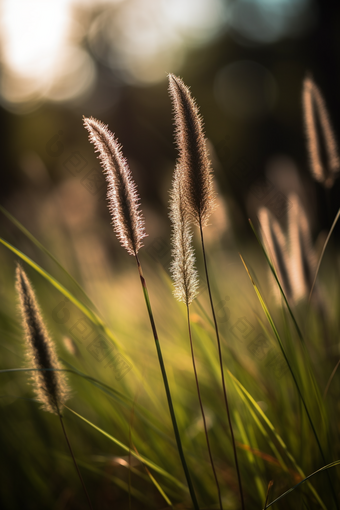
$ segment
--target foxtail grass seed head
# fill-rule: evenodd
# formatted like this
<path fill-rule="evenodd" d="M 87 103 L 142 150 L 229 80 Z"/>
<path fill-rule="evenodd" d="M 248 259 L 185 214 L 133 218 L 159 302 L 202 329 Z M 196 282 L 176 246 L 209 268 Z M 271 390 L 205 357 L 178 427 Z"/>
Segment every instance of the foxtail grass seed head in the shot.
<path fill-rule="evenodd" d="M 183 170 L 178 164 L 175 169 L 172 188 L 170 195 L 170 217 L 172 224 L 172 255 L 173 259 L 170 268 L 175 288 L 174 293 L 175 297 L 189 306 L 197 295 L 198 287 L 198 274 L 195 268 L 195 259 L 194 250 L 192 244 L 192 233 L 190 227 L 188 211 L 184 195 L 183 182 Z"/>
<path fill-rule="evenodd" d="M 199 226 L 203 227 L 207 225 L 209 217 L 215 206 L 215 196 L 213 188 L 211 164 L 206 145 L 206 141 L 203 128 L 203 120 L 197 105 L 188 88 L 181 79 L 169 73 L 169 92 L 173 105 L 176 142 L 179 153 L 178 164 L 182 167 L 184 190 L 188 211 L 193 221 Z"/>
<path fill-rule="evenodd" d="M 314 247 L 312 241 L 311 232 L 308 218 L 304 209 L 301 204 L 297 194 L 291 194 L 288 200 L 290 207 L 288 214 L 288 233 L 290 248 L 290 253 L 291 279 L 293 291 L 293 298 L 297 301 L 306 297 L 311 288 L 316 270 L 317 259 Z"/>
<path fill-rule="evenodd" d="M 268 255 L 274 267 L 280 282 L 287 298 L 291 298 L 292 292 L 289 276 L 289 256 L 287 242 L 280 225 L 277 221 L 267 209 L 263 207 L 258 211 L 258 217 L 261 228 L 261 232 L 262 240 Z M 275 290 L 277 290 L 277 286 L 275 281 Z M 279 291 L 277 295 L 279 298 Z"/>
<path fill-rule="evenodd" d="M 38 400 L 42 403 L 45 410 L 55 414 L 61 412 L 62 406 L 69 397 L 69 392 L 64 374 L 59 371 L 62 367 L 59 362 L 54 345 L 47 332 L 41 314 L 32 286 L 23 269 L 18 265 L 16 272 L 16 287 L 19 295 L 20 307 L 26 342 L 28 359 L 36 370 L 32 372 L 32 380 Z"/>
<path fill-rule="evenodd" d="M 302 97 L 305 129 L 307 141 L 307 147 L 312 175 L 317 181 L 323 183 L 325 187 L 332 187 L 336 176 L 340 168 L 340 161 L 336 141 L 324 99 L 319 89 L 311 77 L 307 76 L 304 81 Z M 321 159 L 320 146 L 320 139 L 317 128 L 317 119 L 318 117 L 327 159 L 327 172 Z"/>
<path fill-rule="evenodd" d="M 142 240 L 146 235 L 144 227 L 144 219 L 140 207 L 140 201 L 136 186 L 127 162 L 123 156 L 121 147 L 114 135 L 103 122 L 92 118 L 84 118 L 84 125 L 89 133 L 89 139 L 94 145 L 103 169 L 108 186 L 107 196 L 114 230 L 122 246 L 127 250 L 130 255 L 136 256 L 139 250 L 143 246 Z"/>
<path fill-rule="evenodd" d="M 290 208 L 288 214 L 288 233 L 290 253 L 290 278 L 292 286 L 292 296 L 294 301 L 298 301 L 307 295 L 308 289 L 305 275 L 302 243 L 300 232 L 299 217 L 298 219 L 299 209 L 297 203 L 294 199 L 288 203 L 290 203 Z"/>

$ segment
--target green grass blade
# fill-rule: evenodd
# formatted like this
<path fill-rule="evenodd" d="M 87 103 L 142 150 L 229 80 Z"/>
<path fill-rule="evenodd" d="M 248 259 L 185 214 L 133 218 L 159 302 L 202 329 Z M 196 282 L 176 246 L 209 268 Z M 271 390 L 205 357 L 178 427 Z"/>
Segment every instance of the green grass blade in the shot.
<path fill-rule="evenodd" d="M 284 347 L 279 334 L 272 318 L 267 307 L 257 286 L 251 275 L 245 262 L 240 254 L 241 259 L 249 277 L 265 314 L 277 340 L 290 372 L 302 403 L 309 421 L 322 458 L 324 463 L 326 463 L 325 457 L 318 435 L 301 390 L 294 372 L 286 354 Z M 333 498 L 337 508 L 339 508 L 336 496 L 333 485 L 330 479 L 328 471 L 326 472 L 328 477 L 333 496 Z"/>
<path fill-rule="evenodd" d="M 125 451 L 129 452 L 144 464 L 165 477 L 172 481 L 175 485 L 183 490 L 183 491 L 188 492 L 188 488 L 179 480 L 162 468 L 156 464 L 145 457 L 133 451 L 127 446 L 123 443 L 88 420 L 67 406 L 65 404 L 64 407 L 93 428 L 109 439 Z"/>
<path fill-rule="evenodd" d="M 92 472 L 111 481 L 120 488 L 128 493 L 129 489 L 128 484 L 119 478 L 109 474 L 96 467 L 95 467 L 88 463 L 84 461 L 77 459 L 77 462 L 79 466 Z M 148 505 L 152 504 L 148 498 L 141 492 L 135 488 L 131 487 L 131 495 L 138 500 Z M 66 461 L 71 461 L 70 457 L 64 454 L 58 452 L 54 452 L 54 455 Z M 155 508 L 155 505 L 152 507 Z"/>
<path fill-rule="evenodd" d="M 58 290 L 62 294 L 72 302 L 93 324 L 100 328 L 105 335 L 113 344 L 119 352 L 123 352 L 127 361 L 134 366 L 134 371 L 141 381 L 141 374 L 137 367 L 133 363 L 131 359 L 123 350 L 122 346 L 120 343 L 100 317 L 87 306 L 77 298 L 52 276 L 31 259 L 19 250 L 6 241 L 0 238 L 0 243 L 2 244 L 34 269 L 36 272 L 42 276 Z M 145 388 L 153 402 L 158 402 L 152 390 L 148 384 Z"/>
<path fill-rule="evenodd" d="M 68 369 L 48 369 L 26 368 L 18 368 L 4 369 L 0 370 L 0 373 L 39 371 L 53 371 L 53 370 L 65 372 L 73 374 L 83 378 L 92 384 L 93 384 L 112 398 L 119 404 L 123 405 L 129 410 L 134 403 L 134 400 L 122 393 L 97 379 L 87 375 L 72 367 Z M 176 447 L 175 443 L 165 432 L 161 430 L 161 426 L 156 417 L 149 412 L 149 411 L 139 404 L 135 402 L 135 412 L 141 419 L 161 437 L 174 447 Z M 67 363 L 61 359 L 64 364 Z"/>
<path fill-rule="evenodd" d="M 26 255 L 9 243 L 0 237 L 0 243 L 2 244 L 34 269 L 39 274 L 45 278 L 50 283 L 62 294 L 72 302 L 93 324 L 101 329 L 101 330 L 117 349 L 120 353 L 124 353 L 124 356 L 129 363 L 133 366 L 135 375 L 142 381 L 143 379 L 140 371 L 136 365 L 135 365 L 130 357 L 124 350 L 121 344 L 101 318 L 86 305 L 77 298 L 51 275 Z M 154 404 L 158 405 L 158 401 L 153 390 L 147 382 L 143 381 L 146 392 Z"/>
<path fill-rule="evenodd" d="M 104 331 L 108 338 L 110 338 L 114 344 L 117 348 L 121 348 L 118 341 L 96 313 L 78 299 L 51 275 L 31 259 L 19 250 L 6 241 L 0 237 L 0 243 L 2 244 L 34 269 L 38 273 L 51 283 L 55 288 L 75 305 L 89 320 Z"/>
<path fill-rule="evenodd" d="M 289 460 L 291 461 L 299 475 L 303 478 L 306 476 L 303 471 L 297 463 L 295 459 L 288 449 L 285 443 L 281 437 L 277 432 L 274 426 L 267 416 L 252 396 L 235 376 L 227 369 L 227 372 L 231 378 L 234 384 L 239 391 L 241 397 L 242 393 L 251 404 L 267 425 L 274 435 L 280 445 L 284 450 Z M 324 510 L 327 510 L 316 490 L 309 484 L 309 487 L 317 500 Z M 272 447 L 273 444 L 269 437 L 265 431 L 265 435 L 268 440 L 270 446 Z M 278 453 L 275 445 L 273 450 L 275 456 Z M 288 469 L 284 463 L 285 470 L 288 471 Z M 279 455 L 278 460 L 280 461 L 281 457 Z M 244 403 L 246 401 L 243 399 Z M 253 417 L 253 413 L 251 413 Z"/>
<path fill-rule="evenodd" d="M 281 467 L 284 471 L 289 472 L 289 470 L 287 466 L 274 443 L 272 441 L 269 435 L 263 425 L 258 418 L 251 407 L 250 407 L 244 394 L 236 384 L 235 386 L 235 381 L 233 381 L 237 392 L 244 403 L 248 409 L 255 423 L 262 434 L 266 439 L 270 447 Z M 231 375 L 229 372 L 228 370 L 229 375 Z M 278 442 L 281 444 L 281 441 Z"/>
<path fill-rule="evenodd" d="M 306 358 L 308 371 L 313 385 L 313 389 L 319 406 L 320 411 L 325 418 L 325 413 L 322 399 L 320 391 L 313 372 L 312 367 L 310 356 L 308 349 L 300 328 L 290 306 L 284 291 L 281 285 L 274 267 L 252 223 L 249 218 L 249 222 L 255 236 L 264 254 L 271 271 L 274 277 L 279 288 L 281 294 L 286 305 L 291 318 L 293 322 L 298 335 L 305 358 Z"/>
<path fill-rule="evenodd" d="M 330 385 L 333 379 L 340 364 L 340 359 L 337 363 L 330 376 L 325 389 L 324 391 L 323 398 L 325 399 L 327 395 Z"/>
<path fill-rule="evenodd" d="M 305 345 L 305 341 L 299 326 L 292 311 L 288 301 L 281 285 L 274 267 L 270 260 L 270 259 L 257 233 L 250 219 L 249 218 L 249 223 L 262 250 L 264 254 L 271 271 L 276 281 L 289 312 L 293 321 L 299 337 L 299 339 L 303 345 Z"/>
<path fill-rule="evenodd" d="M 197 498 L 188 467 L 185 456 L 178 426 L 174 408 L 169 384 L 165 366 L 161 347 L 157 331 L 147 287 L 145 278 L 144 278 L 141 265 L 137 254 L 135 255 L 138 270 L 141 284 L 152 331 L 155 343 L 158 358 L 163 380 L 164 387 L 168 403 L 169 410 L 176 440 L 177 448 L 185 475 L 193 505 L 195 510 L 199 510 Z"/>
<path fill-rule="evenodd" d="M 132 472 L 134 474 L 143 480 L 148 482 L 149 483 L 153 483 L 153 482 L 150 477 L 150 474 L 152 478 L 152 476 L 150 472 L 146 466 L 143 468 L 147 471 L 145 473 L 137 467 L 130 465 L 124 458 L 124 462 L 120 462 L 119 465 L 126 468 Z M 178 492 L 176 492 L 176 489 L 171 489 L 167 486 L 166 489 L 162 489 L 162 491 L 166 490 L 167 493 L 171 494 L 171 496 L 175 499 L 179 498 L 178 497 Z M 97 460 L 100 459 L 100 461 L 105 462 L 112 456 L 104 457 L 106 456 L 92 456 L 92 458 Z M 169 504 L 172 505 L 171 501 Z M 119 459 L 122 461 L 122 458 Z"/>
<path fill-rule="evenodd" d="M 148 475 L 151 481 L 155 486 L 166 502 L 172 509 L 173 507 L 173 505 L 171 501 L 166 494 L 160 485 L 148 469 L 146 467 Z"/>
<path fill-rule="evenodd" d="M 96 308 L 95 306 L 88 296 L 85 291 L 82 287 L 76 280 L 63 266 L 49 250 L 33 236 L 29 230 L 24 227 L 17 219 L 8 212 L 5 208 L 0 205 L 0 211 L 21 231 L 37 248 L 48 256 L 64 273 L 67 276 L 94 308 Z"/>
<path fill-rule="evenodd" d="M 303 396 L 299 385 L 294 372 L 286 354 L 284 347 L 277 329 L 268 309 L 256 284 L 250 273 L 250 272 L 244 260 L 240 254 L 240 256 L 243 264 L 250 279 L 256 294 L 260 302 L 262 308 L 278 342 L 280 349 L 289 369 L 298 392 L 300 398 L 302 402 L 309 420 L 319 448 L 324 461 L 324 456 L 322 448 L 319 440 L 312 420 Z"/>
<path fill-rule="evenodd" d="M 315 274 L 311 288 L 309 296 L 309 301 L 310 301 L 315 285 L 318 274 L 324 254 L 330 238 L 338 220 L 340 216 L 340 208 L 334 220 L 330 230 L 324 244 L 316 269 Z"/>
<path fill-rule="evenodd" d="M 243 443 L 250 446 L 250 442 L 249 440 L 241 419 L 239 414 L 237 410 L 234 410 L 233 414 L 235 422 L 241 436 Z M 265 497 L 265 492 L 261 480 L 260 476 L 255 472 L 254 477 L 256 487 L 259 494 L 260 501 L 263 501 Z M 247 450 L 246 453 L 248 460 L 249 464 L 254 468 L 256 463 L 255 457 L 251 450 Z"/>
<path fill-rule="evenodd" d="M 340 464 L 340 460 L 337 460 L 317 470 L 311 474 L 306 477 L 301 481 L 293 487 L 288 490 L 280 496 L 268 504 L 265 508 L 266 509 L 268 508 L 290 493 L 294 491 L 295 489 L 308 480 L 312 477 L 319 473 L 327 470 L 331 468 L 335 467 Z"/>

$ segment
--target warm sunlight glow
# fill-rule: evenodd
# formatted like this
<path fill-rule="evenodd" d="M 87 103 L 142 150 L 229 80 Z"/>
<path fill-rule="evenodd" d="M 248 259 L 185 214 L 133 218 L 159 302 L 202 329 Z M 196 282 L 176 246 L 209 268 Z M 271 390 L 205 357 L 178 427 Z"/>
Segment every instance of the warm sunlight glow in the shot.
<path fill-rule="evenodd" d="M 65 40 L 69 23 L 69 4 L 68 0 L 60 0 L 56 2 L 47 2 L 43 0 L 35 0 L 28 2 L 21 0 L 6 0 L 3 4 L 2 11 L 3 62 L 10 67 L 12 71 L 27 77 L 34 77 L 44 73 L 49 72 Z"/>
<path fill-rule="evenodd" d="M 1 28 L 1 57 L 2 65 L 1 94 L 7 104 L 25 103 L 33 100 L 37 101 L 44 98 L 55 100 L 65 100 L 70 99 L 86 91 L 93 81 L 94 73 L 92 62 L 85 52 L 75 45 L 71 38 L 72 29 L 71 0 L 60 0 L 56 2 L 49 2 L 42 0 L 33 0 L 29 2 L 22 0 L 5 0 L 2 5 Z"/>
<path fill-rule="evenodd" d="M 85 48 L 90 47 L 91 52 L 121 80 L 133 84 L 150 84 L 165 80 L 168 72 L 178 72 L 188 50 L 193 46 L 199 46 L 216 35 L 225 22 L 225 8 L 221 0 L 109 0 L 105 2 L 93 0 L 61 0 L 54 2 L 43 0 L 4 0 L 1 9 L 1 60 L 2 72 L 0 84 L 0 92 L 4 106 L 13 111 L 28 111 L 44 100 L 62 101 L 75 99 L 89 91 L 94 83 L 96 75 L 93 58 Z"/>

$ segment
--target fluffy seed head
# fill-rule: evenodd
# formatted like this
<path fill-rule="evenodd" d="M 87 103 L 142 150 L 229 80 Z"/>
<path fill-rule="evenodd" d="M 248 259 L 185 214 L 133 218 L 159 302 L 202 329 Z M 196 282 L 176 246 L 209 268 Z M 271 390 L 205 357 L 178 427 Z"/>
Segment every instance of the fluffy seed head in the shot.
<path fill-rule="evenodd" d="M 302 96 L 305 128 L 310 165 L 313 176 L 316 180 L 322 183 L 327 187 L 333 187 L 334 179 L 340 168 L 340 161 L 336 142 L 324 99 L 319 89 L 310 76 L 305 78 L 303 85 L 303 94 Z M 327 159 L 327 172 L 321 159 L 320 148 L 320 141 L 317 128 L 317 119 L 318 117 Z"/>
<path fill-rule="evenodd" d="M 281 227 L 277 221 L 267 209 L 263 207 L 258 211 L 258 216 L 260 224 L 263 243 L 275 269 L 279 280 L 287 297 L 290 298 L 292 294 L 291 284 L 288 271 L 288 263 L 289 255 L 287 243 Z"/>
<path fill-rule="evenodd" d="M 140 200 L 137 191 L 136 185 L 133 179 L 127 162 L 122 153 L 121 147 L 114 135 L 105 124 L 91 117 L 92 118 L 84 118 L 84 126 L 88 130 L 90 142 L 94 144 L 99 159 L 103 168 L 108 187 L 107 196 L 114 230 L 122 246 L 127 250 L 129 254 L 136 256 L 140 248 L 143 246 L 142 239 L 146 236 L 144 226 L 144 219 L 140 207 Z"/>
<path fill-rule="evenodd" d="M 184 302 L 188 307 L 197 295 L 198 285 L 198 275 L 195 266 L 195 258 L 192 243 L 192 233 L 190 228 L 188 210 L 185 200 L 183 186 L 183 170 L 178 164 L 175 169 L 172 189 L 170 195 L 170 217 L 172 224 L 172 255 L 173 259 L 170 268 L 175 287 L 174 294 L 177 300 Z"/>
<path fill-rule="evenodd" d="M 18 265 L 16 272 L 16 287 L 19 295 L 20 307 L 26 342 L 28 359 L 33 366 L 37 370 L 32 373 L 32 381 L 38 400 L 42 403 L 45 410 L 55 414 L 61 413 L 61 407 L 69 397 L 69 392 L 64 374 L 58 370 L 62 368 L 56 354 L 55 347 L 46 330 L 35 296 L 32 286 L 22 268 Z M 42 369 L 54 369 L 52 370 L 40 370 Z"/>
<path fill-rule="evenodd" d="M 169 73 L 169 93 L 173 104 L 176 142 L 179 153 L 179 158 L 178 163 L 182 169 L 183 173 L 183 183 L 185 196 L 189 213 L 193 221 L 198 225 L 203 227 L 207 225 L 209 217 L 215 206 L 215 196 L 213 188 L 211 165 L 207 149 L 203 126 L 203 121 L 198 108 L 188 88 L 181 79 Z"/>
<path fill-rule="evenodd" d="M 263 243 L 277 273 L 280 282 L 287 297 L 292 299 L 296 303 L 307 296 L 312 284 L 316 268 L 316 257 L 314 248 L 312 242 L 308 218 L 301 204 L 297 195 L 292 193 L 288 198 L 289 207 L 288 216 L 288 232 L 285 236 L 278 222 L 266 208 L 260 208 L 258 216 L 261 227 Z"/>
<path fill-rule="evenodd" d="M 317 263 L 315 251 L 313 246 L 308 218 L 296 194 L 291 194 L 288 199 L 290 206 L 288 214 L 288 235 L 290 247 L 291 275 L 291 279 L 293 284 L 293 298 L 297 301 L 305 297 L 311 288 L 315 273 Z"/>

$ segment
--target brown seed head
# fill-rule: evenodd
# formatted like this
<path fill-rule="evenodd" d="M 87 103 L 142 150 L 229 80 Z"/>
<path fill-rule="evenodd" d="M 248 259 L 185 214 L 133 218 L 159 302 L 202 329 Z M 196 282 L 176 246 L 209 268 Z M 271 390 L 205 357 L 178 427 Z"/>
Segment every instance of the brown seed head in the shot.
<path fill-rule="evenodd" d="M 302 96 L 305 128 L 311 171 L 315 180 L 323 183 L 325 187 L 332 187 L 335 178 L 340 168 L 340 161 L 336 142 L 332 127 L 324 99 L 319 89 L 311 77 L 307 76 L 304 81 L 303 86 L 303 92 Z M 318 117 L 320 126 L 327 159 L 326 165 L 322 163 L 320 151 L 320 139 L 317 128 L 317 119 Z"/>
<path fill-rule="evenodd" d="M 203 227 L 207 225 L 209 217 L 215 206 L 215 196 L 213 188 L 211 165 L 206 146 L 206 142 L 203 127 L 203 120 L 194 99 L 192 97 L 188 88 L 181 79 L 169 73 L 169 92 L 173 105 L 174 115 L 176 142 L 179 153 L 179 158 L 178 163 L 182 169 L 183 173 L 183 182 L 185 197 L 187 203 L 188 211 L 193 221 L 198 225 Z"/>
<path fill-rule="evenodd" d="M 105 124 L 91 117 L 92 118 L 84 118 L 84 126 L 88 130 L 90 142 L 94 144 L 99 159 L 103 168 L 108 187 L 107 196 L 114 230 L 122 246 L 127 250 L 129 254 L 136 256 L 139 250 L 143 246 L 142 240 L 146 235 L 144 227 L 144 219 L 140 207 L 140 200 L 137 192 L 137 188 L 132 176 L 127 162 L 122 153 L 121 147 L 114 135 Z"/>
<path fill-rule="evenodd" d="M 293 284 L 293 296 L 296 301 L 306 297 L 311 288 L 316 270 L 317 260 L 312 240 L 309 221 L 305 211 L 301 204 L 297 195 L 292 193 L 288 199 L 290 206 L 288 213 L 288 234 L 290 247 L 291 273 L 291 279 Z"/>
<path fill-rule="evenodd" d="M 170 269 L 174 283 L 175 288 L 174 295 L 178 300 L 184 302 L 188 307 L 197 295 L 198 283 L 198 275 L 195 266 L 195 257 L 192 242 L 192 233 L 190 228 L 188 210 L 185 200 L 183 186 L 183 171 L 178 164 L 175 170 L 172 189 L 170 195 L 170 217 L 172 224 L 172 254 L 173 258 Z"/>
<path fill-rule="evenodd" d="M 278 222 L 267 209 L 263 207 L 259 211 L 258 216 L 261 227 L 263 243 L 277 273 L 279 280 L 288 299 L 290 298 L 296 302 L 306 298 L 313 282 L 316 266 L 316 259 L 315 252 L 312 242 L 308 219 L 297 195 L 293 193 L 289 195 L 288 202 L 290 206 L 288 212 L 288 231 L 287 235 L 284 234 Z"/>
<path fill-rule="evenodd" d="M 61 407 L 69 397 L 69 392 L 64 374 L 58 370 L 62 368 L 56 354 L 55 347 L 46 330 L 35 296 L 32 286 L 22 268 L 18 265 L 16 272 L 16 286 L 19 296 L 22 321 L 24 327 L 27 350 L 27 355 L 30 362 L 36 370 L 32 374 L 32 380 L 38 400 L 42 403 L 45 410 L 55 414 L 61 413 Z M 43 369 L 53 369 L 51 370 L 41 370 Z"/>
<path fill-rule="evenodd" d="M 261 232 L 263 243 L 275 269 L 279 280 L 288 299 L 290 298 L 292 293 L 291 284 L 289 276 L 289 255 L 287 243 L 281 227 L 277 221 L 273 216 L 266 208 L 262 207 L 258 212 L 258 216 L 261 228 Z"/>

